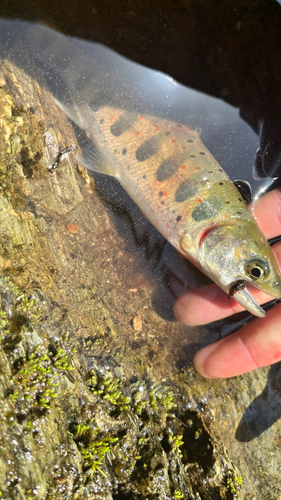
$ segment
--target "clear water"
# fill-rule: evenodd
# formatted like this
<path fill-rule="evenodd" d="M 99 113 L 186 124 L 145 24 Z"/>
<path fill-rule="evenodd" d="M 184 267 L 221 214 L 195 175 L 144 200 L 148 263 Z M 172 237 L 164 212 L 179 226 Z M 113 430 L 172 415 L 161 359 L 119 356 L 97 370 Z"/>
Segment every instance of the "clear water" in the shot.
<path fill-rule="evenodd" d="M 238 110 L 221 100 L 183 86 L 165 74 L 152 70 L 130 61 L 101 45 L 62 35 L 44 26 L 30 24 L 19 21 L 2 21 L 0 41 L 10 59 L 31 74 L 39 70 L 43 75 L 55 97 L 62 102 L 88 103 L 92 101 L 157 116 L 182 123 L 201 130 L 202 140 L 232 180 L 243 179 L 250 182 L 255 194 L 264 182 L 253 180 L 252 167 L 259 138 L 240 116 Z M 173 319 L 172 307 L 175 298 L 183 293 L 186 285 L 191 288 L 201 285 L 207 281 L 189 263 L 180 258 L 169 244 L 165 244 L 164 240 L 145 218 L 116 181 L 102 175 L 94 174 L 96 185 L 110 204 L 118 209 L 112 210 L 112 215 L 120 232 L 128 242 L 136 238 L 141 241 L 146 231 L 149 236 L 145 253 L 152 256 L 147 259 L 146 268 L 158 297 L 155 301 L 157 311 L 167 319 Z M 125 209 L 134 222 L 135 229 L 133 234 L 119 214 L 120 208 Z M 155 265 L 155 252 L 151 251 L 156 245 L 161 247 L 161 255 Z M 86 140 L 84 134 L 75 127 L 81 143 Z M 166 284 L 169 280 L 168 291 Z"/>
<path fill-rule="evenodd" d="M 39 70 L 44 76 L 50 89 L 57 98 L 64 101 L 88 102 L 92 94 L 100 102 L 169 119 L 201 129 L 202 140 L 217 160 L 232 179 L 245 179 L 251 183 L 254 195 L 266 184 L 266 180 L 258 181 L 252 178 L 252 168 L 259 141 L 258 136 L 240 116 L 238 110 L 222 101 L 181 85 L 170 77 L 132 62 L 100 45 L 64 36 L 46 27 L 19 22 L 2 20 L 0 26 L 0 42 L 4 53 L 29 73 L 36 75 Z M 205 282 L 205 278 L 175 252 L 148 222 L 115 180 L 96 174 L 95 181 L 99 193 L 119 235 L 125 241 L 124 276 L 124 289 L 130 287 L 134 298 L 134 289 L 143 287 L 151 298 L 152 308 L 157 318 L 148 334 L 154 336 L 153 326 L 164 319 L 167 336 L 172 332 L 163 349 L 167 355 L 173 343 L 178 343 L 179 358 L 174 366 L 178 369 L 190 363 L 194 350 L 218 338 L 221 325 L 214 325 L 204 329 L 189 329 L 174 323 L 172 308 L 175 298 L 184 292 L 186 285 L 192 288 Z M 279 418 L 276 411 L 273 419 L 266 419 L 263 431 Z M 129 285 L 128 273 L 133 274 L 136 285 Z M 135 267 L 125 274 L 133 255 Z M 247 441 L 240 427 L 238 441 Z M 245 450 L 241 447 L 234 452 L 242 456 Z M 246 415 L 243 429 L 250 425 Z M 258 431 L 249 438 L 258 437 Z M 86 138 L 80 133 L 80 141 Z M 63 184 L 63 178 L 57 182 Z"/>

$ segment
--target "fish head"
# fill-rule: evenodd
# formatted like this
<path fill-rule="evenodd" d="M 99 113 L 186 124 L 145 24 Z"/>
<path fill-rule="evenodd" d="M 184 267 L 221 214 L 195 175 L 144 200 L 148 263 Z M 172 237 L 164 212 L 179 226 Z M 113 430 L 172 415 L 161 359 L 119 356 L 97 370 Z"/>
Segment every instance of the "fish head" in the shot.
<path fill-rule="evenodd" d="M 233 298 L 253 314 L 260 316 L 264 316 L 265 314 L 248 290 L 246 285 L 249 284 L 261 291 L 276 298 L 281 298 L 281 277 L 279 268 L 273 252 L 265 237 L 256 224 L 252 221 L 243 221 L 243 223 L 214 226 L 205 231 L 206 236 L 202 239 L 202 234 L 198 247 L 199 261 L 202 271 L 207 275 L 225 291 L 228 295 Z"/>

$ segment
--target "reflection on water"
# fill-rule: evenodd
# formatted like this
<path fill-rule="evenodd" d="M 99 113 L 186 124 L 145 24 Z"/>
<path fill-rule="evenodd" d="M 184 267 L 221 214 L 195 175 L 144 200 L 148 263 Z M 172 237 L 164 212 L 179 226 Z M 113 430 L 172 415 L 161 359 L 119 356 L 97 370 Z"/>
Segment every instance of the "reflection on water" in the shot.
<path fill-rule="evenodd" d="M 146 113 L 179 122 L 200 130 L 202 140 L 230 177 L 245 179 L 255 185 L 252 176 L 252 168 L 253 160 L 258 143 L 258 138 L 248 125 L 239 117 L 239 111 L 224 102 L 183 86 L 164 74 L 146 68 L 127 60 L 114 52 L 100 45 L 64 36 L 42 26 L 34 26 L 19 22 L 10 22 L 1 20 L 1 44 L 16 61 L 20 65 L 25 65 L 30 72 L 36 70 L 30 61 L 34 60 L 43 73 L 54 95 L 63 102 L 71 99 L 78 104 L 91 101 L 100 104 L 109 103 L 119 108 L 132 110 L 142 113 Z"/>

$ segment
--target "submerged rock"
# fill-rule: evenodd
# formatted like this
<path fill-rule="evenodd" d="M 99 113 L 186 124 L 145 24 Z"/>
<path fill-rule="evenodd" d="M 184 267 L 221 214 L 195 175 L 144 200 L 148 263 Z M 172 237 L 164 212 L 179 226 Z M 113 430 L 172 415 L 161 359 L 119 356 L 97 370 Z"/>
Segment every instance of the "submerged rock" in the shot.
<path fill-rule="evenodd" d="M 93 179 L 80 167 L 71 152 L 51 174 L 50 162 L 56 161 L 57 151 L 77 142 L 71 125 L 56 106 L 43 78 L 34 79 L 9 61 L 3 61 L 1 68 L 0 106 L 1 112 L 0 151 L 1 184 L 0 199 L 0 248 L 1 344 L 0 400 L 1 410 L 0 433 L 0 489 L 3 499 L 58 498 L 133 500 L 183 498 L 187 500 L 200 499 L 278 498 L 281 493 L 278 481 L 280 461 L 278 430 L 275 426 L 258 438 L 258 418 L 255 419 L 256 441 L 247 441 L 247 426 L 244 420 L 239 440 L 235 433 L 245 408 L 263 389 L 267 373 L 265 369 L 227 381 L 202 380 L 189 364 L 197 344 L 202 343 L 206 330 L 188 329 L 179 323 L 166 321 L 154 311 L 143 257 L 123 238 L 114 222 L 108 205 L 95 190 Z M 276 450 L 273 468 L 267 457 Z"/>

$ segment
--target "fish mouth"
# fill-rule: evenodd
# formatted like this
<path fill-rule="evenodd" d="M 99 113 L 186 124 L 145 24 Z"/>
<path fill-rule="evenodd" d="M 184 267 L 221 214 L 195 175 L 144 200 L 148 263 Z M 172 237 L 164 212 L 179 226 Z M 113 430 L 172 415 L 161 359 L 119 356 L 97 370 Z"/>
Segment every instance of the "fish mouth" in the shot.
<path fill-rule="evenodd" d="M 265 313 L 264 309 L 262 309 L 258 303 L 250 293 L 246 287 L 246 286 L 242 289 L 240 289 L 233 293 L 232 297 L 241 305 L 248 311 L 252 314 L 258 317 L 265 317 L 266 313 Z"/>

